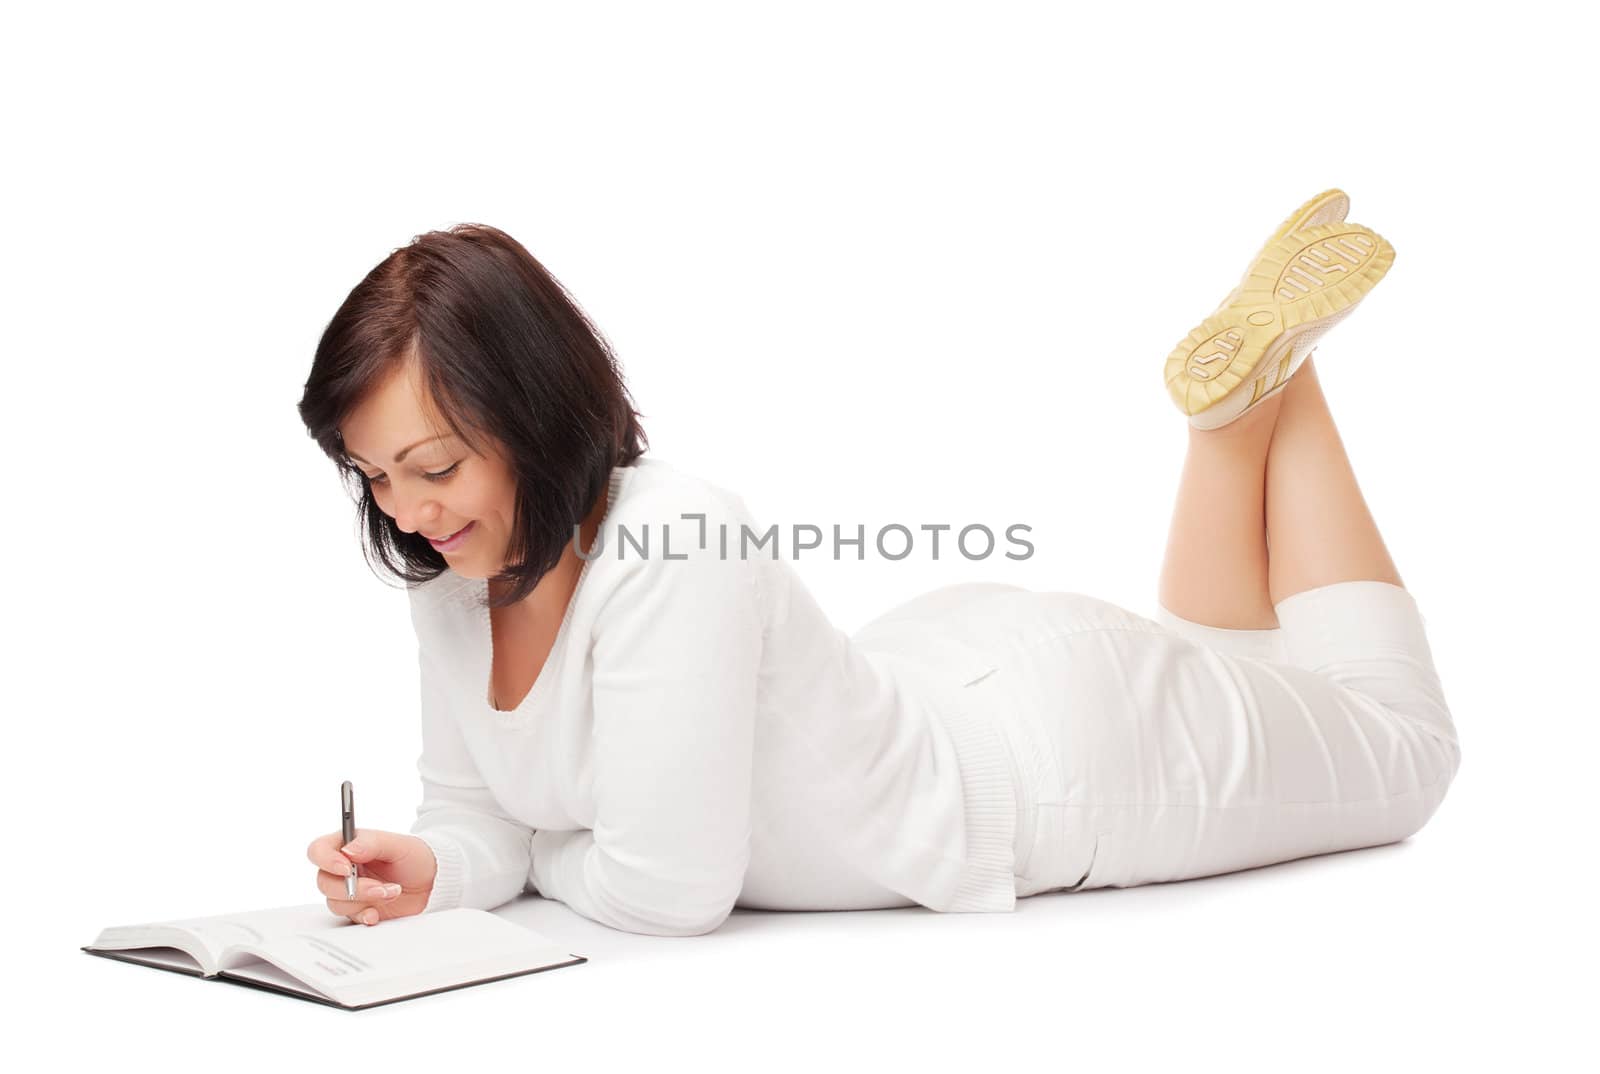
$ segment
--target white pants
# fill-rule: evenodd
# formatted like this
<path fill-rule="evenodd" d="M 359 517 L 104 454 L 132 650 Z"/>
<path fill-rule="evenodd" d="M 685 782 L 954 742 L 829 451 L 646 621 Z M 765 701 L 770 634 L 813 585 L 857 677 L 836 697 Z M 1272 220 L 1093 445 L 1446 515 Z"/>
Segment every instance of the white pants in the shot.
<path fill-rule="evenodd" d="M 1104 601 L 1075 594 L 1045 604 L 1045 619 L 994 652 L 1008 673 L 992 677 L 1020 775 L 1015 869 L 1018 897 L 1053 891 L 1142 884 L 1224 873 L 1317 854 L 1394 842 L 1415 833 L 1436 811 L 1459 765 L 1459 746 L 1416 604 L 1407 590 L 1385 582 L 1352 580 L 1298 593 L 1275 605 L 1281 628 L 1269 631 L 1222 630 L 1182 620 L 1162 609 L 1156 622 Z"/>

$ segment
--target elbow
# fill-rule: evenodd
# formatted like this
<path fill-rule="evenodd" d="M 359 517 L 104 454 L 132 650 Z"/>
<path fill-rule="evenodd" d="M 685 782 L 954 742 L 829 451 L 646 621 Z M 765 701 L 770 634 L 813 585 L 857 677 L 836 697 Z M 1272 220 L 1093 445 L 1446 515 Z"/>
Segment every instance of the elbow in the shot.
<path fill-rule="evenodd" d="M 734 905 L 734 900 L 730 898 L 725 905 L 683 927 L 682 931 L 674 934 L 682 936 L 697 936 L 710 934 L 720 928 L 731 915 Z"/>
<path fill-rule="evenodd" d="M 731 914 L 732 908 L 731 903 L 727 908 L 708 917 L 686 920 L 681 918 L 660 922 L 658 928 L 651 931 L 653 935 L 676 937 L 690 937 L 710 934 L 722 926 Z"/>
<path fill-rule="evenodd" d="M 625 931 L 646 935 L 666 937 L 687 937 L 705 935 L 715 931 L 722 926 L 731 915 L 738 897 L 736 893 L 710 903 L 703 900 L 687 901 L 672 906 L 626 907 L 610 906 L 611 924 Z"/>

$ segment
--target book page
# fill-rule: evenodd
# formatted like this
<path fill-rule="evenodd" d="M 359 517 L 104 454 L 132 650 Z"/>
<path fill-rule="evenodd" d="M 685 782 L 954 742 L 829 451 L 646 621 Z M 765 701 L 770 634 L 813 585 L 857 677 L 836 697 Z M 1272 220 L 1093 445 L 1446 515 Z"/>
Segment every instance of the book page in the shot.
<path fill-rule="evenodd" d="M 575 957 L 536 932 L 484 911 L 459 907 L 452 910 L 391 920 L 370 927 L 346 921 L 340 926 L 248 944 L 242 951 L 271 963 L 317 991 L 345 1005 L 355 1006 L 575 961 Z"/>
<path fill-rule="evenodd" d="M 209 966 L 216 967 L 228 947 L 239 944 L 257 944 L 283 934 L 302 934 L 351 924 L 348 918 L 333 914 L 323 902 L 293 906 L 114 927 L 104 930 L 90 947 L 109 950 L 128 950 L 160 946 L 178 946 Z"/>
<path fill-rule="evenodd" d="M 147 964 L 193 972 L 197 972 L 201 969 L 189 955 L 177 949 L 162 947 L 155 947 L 140 951 L 138 957 Z"/>
<path fill-rule="evenodd" d="M 123 950 L 115 957 L 119 960 L 166 969 L 174 970 L 188 974 L 201 975 L 205 974 L 205 967 L 198 962 L 194 956 L 180 949 L 163 946 L 151 946 Z M 100 950 L 119 950 L 115 948 L 103 948 Z"/>
<path fill-rule="evenodd" d="M 246 963 L 228 968 L 223 976 L 258 982 L 312 997 L 318 996 L 317 991 L 269 963 L 258 959 L 253 959 Z"/>

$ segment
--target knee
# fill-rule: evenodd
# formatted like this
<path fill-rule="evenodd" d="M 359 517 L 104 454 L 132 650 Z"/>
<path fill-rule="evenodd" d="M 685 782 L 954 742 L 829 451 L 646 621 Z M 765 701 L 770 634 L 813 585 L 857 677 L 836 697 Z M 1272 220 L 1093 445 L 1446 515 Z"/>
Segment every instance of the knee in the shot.
<path fill-rule="evenodd" d="M 1409 814 L 1409 820 L 1400 826 L 1404 829 L 1395 836 L 1396 841 L 1410 837 L 1427 824 L 1439 809 L 1460 767 L 1461 751 L 1458 739 L 1451 728 L 1448 734 L 1426 733 L 1420 736 L 1418 765 L 1417 770 L 1422 779 L 1416 792 L 1417 808 Z"/>

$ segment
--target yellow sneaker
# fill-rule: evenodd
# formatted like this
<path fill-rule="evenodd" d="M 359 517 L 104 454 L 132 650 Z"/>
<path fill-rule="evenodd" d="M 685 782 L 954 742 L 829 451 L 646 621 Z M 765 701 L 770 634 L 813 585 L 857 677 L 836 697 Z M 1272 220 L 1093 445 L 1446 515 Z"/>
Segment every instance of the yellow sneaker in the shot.
<path fill-rule="evenodd" d="M 1171 398 L 1196 428 L 1211 429 L 1230 423 L 1264 399 L 1281 390 L 1328 330 L 1350 313 L 1386 273 L 1396 256 L 1393 247 L 1377 233 L 1360 225 L 1341 222 L 1308 223 L 1311 219 L 1348 210 L 1348 199 L 1336 190 L 1314 198 L 1288 219 L 1258 255 L 1233 293 L 1171 352 L 1165 364 L 1165 380 Z"/>
<path fill-rule="evenodd" d="M 1268 245 L 1292 232 L 1322 224 L 1340 223 L 1346 219 L 1350 206 L 1348 195 L 1338 188 L 1331 188 L 1308 200 L 1288 216 L 1267 241 Z M 1248 282 L 1249 276 L 1248 272 L 1240 284 L 1222 303 L 1215 312 L 1219 313 L 1234 300 Z"/>

